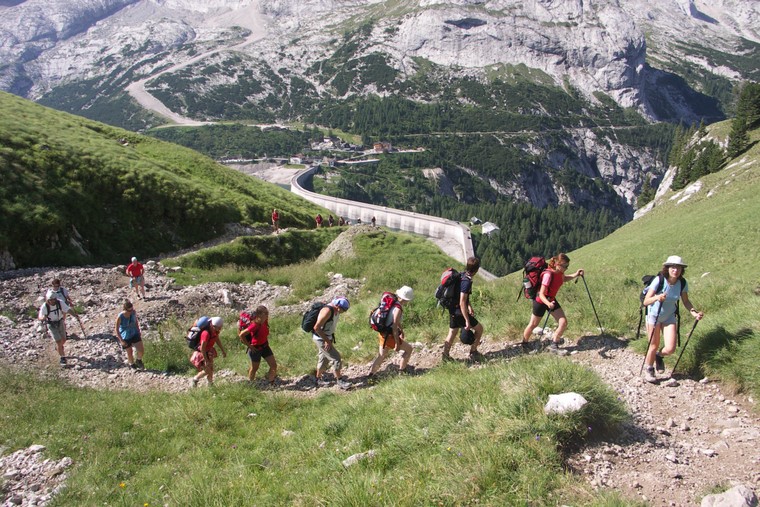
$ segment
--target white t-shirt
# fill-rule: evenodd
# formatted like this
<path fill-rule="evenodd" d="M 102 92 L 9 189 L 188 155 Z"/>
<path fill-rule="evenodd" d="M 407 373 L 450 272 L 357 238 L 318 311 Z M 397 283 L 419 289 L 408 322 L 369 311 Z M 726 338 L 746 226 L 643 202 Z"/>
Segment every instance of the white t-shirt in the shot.
<path fill-rule="evenodd" d="M 49 321 L 53 322 L 57 322 L 64 319 L 67 312 L 69 312 L 70 308 L 66 303 L 57 299 L 58 305 L 45 302 L 42 305 L 39 310 L 38 318 L 44 318 Z"/>

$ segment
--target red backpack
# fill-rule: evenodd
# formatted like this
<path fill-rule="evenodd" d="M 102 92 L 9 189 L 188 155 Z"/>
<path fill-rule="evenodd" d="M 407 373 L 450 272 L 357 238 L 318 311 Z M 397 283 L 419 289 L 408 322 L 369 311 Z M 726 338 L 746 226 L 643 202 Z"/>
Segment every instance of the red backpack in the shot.
<path fill-rule="evenodd" d="M 246 329 L 253 323 L 254 317 L 254 312 L 247 310 L 243 310 L 240 314 L 238 324 L 238 332 L 243 331 L 241 330 Z"/>
<path fill-rule="evenodd" d="M 541 275 L 548 267 L 545 258 L 542 256 L 533 256 L 525 263 L 523 272 L 524 276 L 523 281 L 523 289 L 524 297 L 528 299 L 535 299 L 538 293 L 540 287 Z M 519 299 L 519 292 L 518 294 L 518 301 Z"/>
<path fill-rule="evenodd" d="M 369 321 L 370 326 L 373 330 L 385 334 L 392 332 L 392 309 L 395 307 L 400 307 L 397 296 L 391 292 L 384 292 L 377 307 L 370 312 Z"/>

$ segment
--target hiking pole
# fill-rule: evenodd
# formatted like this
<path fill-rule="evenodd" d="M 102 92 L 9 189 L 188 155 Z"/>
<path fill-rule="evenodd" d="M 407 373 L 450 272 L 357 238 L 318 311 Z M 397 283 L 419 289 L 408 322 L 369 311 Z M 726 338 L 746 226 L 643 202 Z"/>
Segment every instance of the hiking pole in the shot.
<path fill-rule="evenodd" d="M 674 373 L 687 346 L 694 330 L 698 324 L 699 320 L 695 320 L 695 321 L 688 335 L 685 343 L 681 351 L 673 368 L 671 374 L 671 378 Z"/>
<path fill-rule="evenodd" d="M 545 332 L 545 328 L 547 324 L 551 311 L 547 311 L 546 319 L 545 320 L 542 328 L 541 335 L 543 336 Z"/>
<path fill-rule="evenodd" d="M 86 338 L 87 333 L 86 332 L 82 322 L 80 318 L 75 319 L 77 320 L 83 333 L 83 338 Z"/>
<path fill-rule="evenodd" d="M 641 366 L 639 375 L 643 374 L 643 369 L 645 364 L 649 349 L 651 346 L 652 340 L 657 326 L 660 313 L 662 309 L 662 303 L 661 301 L 658 309 L 654 324 L 649 335 L 648 345 L 644 357 L 644 359 Z"/>
<path fill-rule="evenodd" d="M 601 334 L 604 335 L 604 331 L 597 313 L 595 307 L 594 303 L 592 298 L 587 284 L 585 280 L 585 276 L 581 275 L 585 288 L 589 297 L 592 308 L 601 331 Z"/>

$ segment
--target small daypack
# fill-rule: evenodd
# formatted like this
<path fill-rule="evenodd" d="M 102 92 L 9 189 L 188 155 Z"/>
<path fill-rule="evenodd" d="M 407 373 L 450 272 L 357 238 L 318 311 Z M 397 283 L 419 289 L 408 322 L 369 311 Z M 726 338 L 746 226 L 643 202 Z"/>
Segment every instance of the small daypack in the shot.
<path fill-rule="evenodd" d="M 393 292 L 384 292 L 377 307 L 370 312 L 369 319 L 369 325 L 373 330 L 383 334 L 391 333 L 392 329 L 393 315 L 391 310 L 395 307 L 399 307 L 398 297 Z"/>
<path fill-rule="evenodd" d="M 538 293 L 540 286 L 541 275 L 548 267 L 545 258 L 542 256 L 533 256 L 525 263 L 523 271 L 523 285 L 521 291 L 526 299 L 535 299 Z M 517 300 L 520 300 L 519 291 Z"/>
<path fill-rule="evenodd" d="M 253 322 L 254 318 L 254 312 L 249 310 L 244 310 L 239 314 L 238 328 L 238 332 L 248 328 Z"/>
<path fill-rule="evenodd" d="M 444 308 L 448 308 L 454 305 L 457 300 L 458 302 L 461 286 L 461 279 L 462 273 L 459 273 L 455 268 L 448 268 L 441 274 L 440 283 L 435 292 L 435 296 L 438 306 Z"/>
<path fill-rule="evenodd" d="M 197 351 L 200 344 L 200 340 L 202 332 L 209 329 L 211 321 L 207 316 L 202 316 L 197 320 L 196 325 L 192 326 L 188 331 L 186 338 L 187 344 L 190 349 Z"/>
<path fill-rule="evenodd" d="M 319 302 L 315 302 L 303 315 L 301 327 L 304 332 L 312 333 L 315 325 L 317 321 L 322 308 L 329 305 L 325 303 Z M 334 313 L 333 309 L 330 308 L 331 315 L 328 321 L 332 320 Z"/>

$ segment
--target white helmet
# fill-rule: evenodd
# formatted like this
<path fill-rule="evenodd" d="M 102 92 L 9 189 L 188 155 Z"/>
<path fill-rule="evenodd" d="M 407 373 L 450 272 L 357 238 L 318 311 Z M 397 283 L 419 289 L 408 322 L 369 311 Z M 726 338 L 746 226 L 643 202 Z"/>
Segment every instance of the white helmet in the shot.
<path fill-rule="evenodd" d="M 215 317 L 211 318 L 211 325 L 218 329 L 221 329 L 223 325 L 223 320 L 222 318 L 217 316 L 218 317 Z"/>
<path fill-rule="evenodd" d="M 396 295 L 401 299 L 407 301 L 412 301 L 414 297 L 414 293 L 412 288 L 408 286 L 403 286 L 396 291 Z"/>
<path fill-rule="evenodd" d="M 131 262 L 136 262 L 138 259 L 136 257 L 132 257 L 131 260 Z"/>

